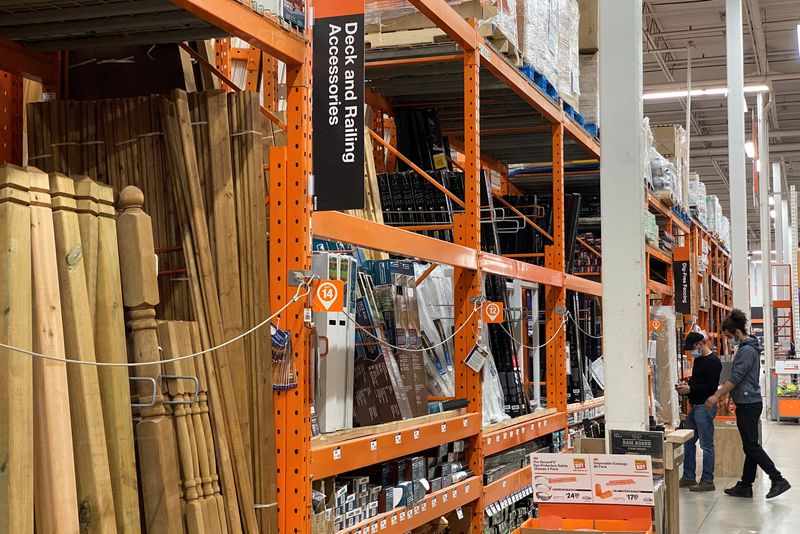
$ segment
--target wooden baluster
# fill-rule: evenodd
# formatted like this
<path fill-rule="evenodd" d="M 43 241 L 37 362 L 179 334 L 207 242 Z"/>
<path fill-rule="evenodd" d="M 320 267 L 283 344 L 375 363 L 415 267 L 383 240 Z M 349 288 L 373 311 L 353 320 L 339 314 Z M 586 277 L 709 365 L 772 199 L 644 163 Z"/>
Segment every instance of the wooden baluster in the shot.
<path fill-rule="evenodd" d="M 206 531 L 203 507 L 198 499 L 202 494 L 202 490 L 197 481 L 197 453 L 193 448 L 189 426 L 192 425 L 190 410 L 186 404 L 173 404 L 172 409 L 181 467 L 185 513 L 187 529 L 190 534 L 212 532 L 218 530 L 210 528 Z M 191 345 L 187 348 L 181 341 L 178 331 L 178 325 L 174 322 L 161 321 L 158 325 L 158 334 L 163 352 L 163 358 L 168 359 L 187 354 L 191 352 Z M 166 385 L 171 401 L 180 403 L 185 401 L 189 398 L 183 381 L 172 379 Z M 165 370 L 169 375 L 178 376 L 189 376 L 184 370 L 185 360 L 165 364 Z"/>
<path fill-rule="evenodd" d="M 67 368 L 78 496 L 79 518 L 83 532 L 110 533 L 116 532 L 116 522 L 99 383 L 97 367 L 85 365 L 71 365 Z M 96 362 L 94 339 L 81 240 L 73 180 L 63 174 L 51 173 L 49 177 L 54 227 L 66 358 L 73 360 Z"/>
<path fill-rule="evenodd" d="M 34 505 L 33 372 L 32 362 L 29 356 L 0 348 L 0 457 L 5 463 L 4 473 L 0 477 L 0 532 L 27 534 L 33 534 Z M 4 165 L 0 167 L 0 279 L 13 283 L 0 283 L 0 342 L 26 350 L 33 350 L 32 326 L 31 227 L 29 180 L 28 173 L 16 166 Z"/>
<path fill-rule="evenodd" d="M 160 374 L 158 341 L 156 332 L 155 307 L 159 301 L 151 219 L 142 209 L 144 198 L 140 189 L 129 185 L 120 193 L 119 204 L 123 211 L 117 221 L 118 244 L 121 269 L 123 302 L 128 311 L 128 325 L 132 332 L 132 361 L 139 363 L 154 363 L 136 368 L 136 377 L 157 379 Z M 141 421 L 136 424 L 136 434 L 144 509 L 145 527 L 147 531 L 169 534 L 182 534 L 183 528 L 180 505 L 180 481 L 176 451 L 176 442 L 173 427 L 164 405 L 162 391 L 157 389 L 153 405 L 139 410 Z M 152 385 L 140 380 L 136 389 L 140 404 L 152 400 Z"/>
<path fill-rule="evenodd" d="M 34 502 L 36 531 L 40 534 L 78 534 L 79 530 L 76 485 L 67 373 L 66 364 L 57 361 L 38 359 L 33 363 L 34 383 Z M 31 260 L 33 283 L 33 351 L 50 356 L 64 358 L 65 351 L 54 229 L 48 175 L 36 169 L 28 166 L 30 185 Z"/>

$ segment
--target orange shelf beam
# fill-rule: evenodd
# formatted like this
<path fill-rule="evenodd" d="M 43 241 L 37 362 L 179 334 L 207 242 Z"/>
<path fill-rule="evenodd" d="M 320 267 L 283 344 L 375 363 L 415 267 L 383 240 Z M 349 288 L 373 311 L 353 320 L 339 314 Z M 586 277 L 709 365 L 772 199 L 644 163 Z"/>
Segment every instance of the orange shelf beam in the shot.
<path fill-rule="evenodd" d="M 312 439 L 311 450 L 311 472 L 314 479 L 318 480 L 423 451 L 437 446 L 442 443 L 463 439 L 480 433 L 481 421 L 481 414 L 466 414 L 444 419 L 440 419 L 421 423 L 411 419 L 402 422 L 401 427 L 343 441 L 336 441 L 320 443 Z"/>
<path fill-rule="evenodd" d="M 59 58 L 58 53 L 43 53 L 31 51 L 12 41 L 0 40 L 0 70 L 28 78 L 37 79 L 47 86 L 46 89 L 52 90 L 59 79 Z"/>
<path fill-rule="evenodd" d="M 479 498 L 481 492 L 480 477 L 470 477 L 464 481 L 428 495 L 421 501 L 409 508 L 398 508 L 382 514 L 339 532 L 343 534 L 361 534 L 365 532 L 379 532 L 383 534 L 403 534 L 443 516 Z"/>
<path fill-rule="evenodd" d="M 648 290 L 665 295 L 671 296 L 674 295 L 674 290 L 671 286 L 652 280 L 648 280 Z"/>
<path fill-rule="evenodd" d="M 514 419 L 484 429 L 482 436 L 484 447 L 484 455 L 489 456 L 528 442 L 566 427 L 567 414 L 551 409 L 541 413 Z"/>
<path fill-rule="evenodd" d="M 566 286 L 568 290 L 575 291 L 600 297 L 602 296 L 602 284 L 576 275 L 566 275 Z M 601 273 L 595 273 L 599 275 Z"/>
<path fill-rule="evenodd" d="M 313 235 L 373 249 L 444 264 L 475 270 L 478 266 L 478 250 L 443 241 L 400 229 L 333 211 L 317 211 L 312 214 L 312 229 Z"/>
<path fill-rule="evenodd" d="M 519 491 L 528 486 L 532 485 L 532 474 L 531 467 L 528 465 L 517 470 L 484 487 L 484 502 L 486 507 L 502 499 Z"/>
<path fill-rule="evenodd" d="M 243 4 L 233 0 L 170 0 L 176 5 L 221 29 L 248 42 L 273 57 L 291 65 L 298 65 L 304 63 L 305 40 L 302 36 L 281 26 L 278 21 L 259 14 Z"/>
<path fill-rule="evenodd" d="M 672 263 L 672 257 L 665 252 L 653 246 L 648 244 L 646 247 L 646 251 L 649 256 L 653 257 L 666 264 L 671 265 Z"/>
<path fill-rule="evenodd" d="M 509 258 L 482 252 L 479 257 L 480 265 L 482 271 L 512 278 L 558 287 L 563 287 L 565 283 L 565 275 L 561 272 L 543 267 L 522 262 Z"/>

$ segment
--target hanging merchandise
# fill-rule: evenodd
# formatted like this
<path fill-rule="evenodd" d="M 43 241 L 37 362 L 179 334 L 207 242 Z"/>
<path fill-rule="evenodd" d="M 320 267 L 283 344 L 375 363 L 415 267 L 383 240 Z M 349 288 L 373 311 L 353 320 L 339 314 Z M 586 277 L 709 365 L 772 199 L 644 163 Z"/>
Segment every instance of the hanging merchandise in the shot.
<path fill-rule="evenodd" d="M 677 359 L 676 317 L 674 308 L 667 306 L 652 306 L 650 316 L 655 348 L 655 358 L 651 360 L 652 364 L 651 375 L 651 384 L 652 398 L 656 420 L 658 424 L 676 427 L 680 425 L 679 412 L 679 400 L 675 386 L 678 380 Z"/>
<path fill-rule="evenodd" d="M 425 353 L 425 367 L 428 378 L 428 391 L 430 395 L 436 396 L 451 397 L 455 395 L 453 358 L 454 350 L 452 341 L 445 342 L 453 328 L 453 286 L 452 282 L 453 266 L 432 266 L 415 262 L 415 279 L 420 280 L 429 269 L 433 268 L 416 287 L 418 308 L 420 321 L 422 344 L 427 349 Z"/>
<path fill-rule="evenodd" d="M 356 358 L 354 372 L 354 425 L 359 426 L 369 426 L 413 417 L 412 411 L 399 367 L 394 355 L 394 350 L 387 345 L 394 339 L 393 322 L 387 323 L 385 319 L 390 317 L 382 313 L 377 300 L 378 291 L 368 270 L 361 268 L 358 273 L 358 282 L 356 294 L 356 311 L 355 318 L 358 325 L 355 334 Z M 388 333 L 392 331 L 392 339 L 388 339 Z"/>

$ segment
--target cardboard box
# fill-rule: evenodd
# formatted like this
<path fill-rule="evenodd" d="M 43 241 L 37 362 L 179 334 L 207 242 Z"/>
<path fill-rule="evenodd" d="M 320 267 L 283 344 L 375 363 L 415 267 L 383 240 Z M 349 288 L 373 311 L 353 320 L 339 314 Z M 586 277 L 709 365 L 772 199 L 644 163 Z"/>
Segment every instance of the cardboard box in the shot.
<path fill-rule="evenodd" d="M 652 472 L 652 459 L 648 456 L 624 455 L 591 455 L 591 474 L 593 490 L 593 502 L 597 504 L 619 504 L 645 506 L 655 506 Z"/>
<path fill-rule="evenodd" d="M 599 0 L 578 0 L 579 8 L 579 49 L 581 53 L 589 53 L 599 51 Z"/>
<path fill-rule="evenodd" d="M 591 456 L 580 454 L 531 454 L 531 465 L 534 487 L 534 501 L 541 503 L 588 504 L 593 502 L 593 489 L 591 467 Z"/>
<path fill-rule="evenodd" d="M 715 464 L 715 477 L 741 477 L 744 460 L 744 453 L 742 447 L 741 438 L 736 423 L 735 419 L 715 419 L 714 426 Z M 761 474 L 761 470 L 757 469 L 756 474 L 757 479 Z M 699 443 L 696 448 L 699 453 Z M 761 428 L 759 422 L 759 434 Z"/>

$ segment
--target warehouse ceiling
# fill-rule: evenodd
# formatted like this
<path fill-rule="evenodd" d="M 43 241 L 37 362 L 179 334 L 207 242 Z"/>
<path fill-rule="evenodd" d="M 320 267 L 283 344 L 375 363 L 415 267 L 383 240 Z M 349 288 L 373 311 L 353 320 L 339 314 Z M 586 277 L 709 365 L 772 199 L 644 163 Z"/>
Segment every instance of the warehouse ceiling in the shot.
<path fill-rule="evenodd" d="M 800 56 L 797 27 L 800 22 L 800 0 L 742 0 L 743 7 L 744 63 L 745 85 L 767 85 L 771 90 L 764 103 L 771 99 L 774 103 L 768 113 L 772 162 L 780 162 L 783 167 L 783 188 L 788 191 L 788 185 L 800 185 Z M 644 36 L 644 74 L 645 92 L 686 89 L 687 72 L 687 48 L 692 42 L 692 87 L 718 87 L 726 85 L 725 0 L 645 0 L 643 18 Z M 694 97 L 691 104 L 691 167 L 706 184 L 708 193 L 719 196 L 725 212 L 729 216 L 727 125 L 727 107 L 725 96 Z M 687 124 L 684 99 L 645 100 L 644 109 L 652 124 Z M 749 235 L 755 241 L 759 235 L 759 219 L 754 204 L 752 186 L 752 160 L 748 159 Z M 756 108 L 756 97 L 752 94 L 747 96 L 746 139 L 751 140 L 751 117 Z"/>

